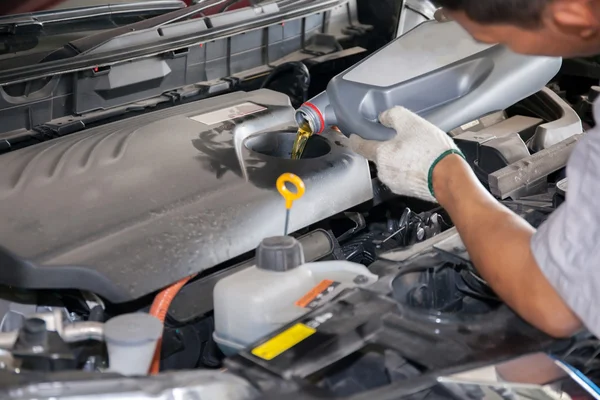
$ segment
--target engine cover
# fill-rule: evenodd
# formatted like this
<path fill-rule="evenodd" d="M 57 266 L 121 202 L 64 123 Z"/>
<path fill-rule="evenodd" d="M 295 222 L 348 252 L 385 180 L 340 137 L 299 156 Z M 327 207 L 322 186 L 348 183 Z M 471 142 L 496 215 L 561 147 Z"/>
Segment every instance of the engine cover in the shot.
<path fill-rule="evenodd" d="M 295 231 L 369 200 L 373 197 L 371 178 L 367 162 L 344 147 L 336 132 L 328 132 L 312 140 L 306 152 L 314 158 L 296 161 L 288 159 L 295 131 L 294 109 L 285 95 L 267 89 L 250 93 L 239 92 L 143 115 L 114 123 L 0 156 L 0 214 L 5 217 L 0 229 L 1 284 L 30 289 L 77 289 L 93 291 L 113 302 L 130 301 L 155 291 L 189 275 L 203 271 L 254 249 L 264 237 L 283 234 L 285 212 L 284 201 L 277 192 L 274 182 L 283 172 L 291 172 L 301 177 L 306 185 L 306 195 L 293 206 L 289 229 Z"/>

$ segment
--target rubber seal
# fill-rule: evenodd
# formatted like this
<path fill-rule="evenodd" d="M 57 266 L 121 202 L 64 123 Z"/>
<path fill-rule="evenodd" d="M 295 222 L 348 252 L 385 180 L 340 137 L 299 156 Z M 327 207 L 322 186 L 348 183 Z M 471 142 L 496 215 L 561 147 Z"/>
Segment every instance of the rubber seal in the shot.
<path fill-rule="evenodd" d="M 464 159 L 466 159 L 464 155 L 460 150 L 456 149 L 451 149 L 444 152 L 439 156 L 435 160 L 431 166 L 428 173 L 428 187 L 431 194 L 435 199 L 436 197 L 434 192 L 433 183 L 433 172 L 438 163 L 443 159 L 449 155 L 456 154 L 460 156 Z"/>
<path fill-rule="evenodd" d="M 313 110 L 318 116 L 321 124 L 321 128 L 319 132 L 317 132 L 317 134 L 321 134 L 324 131 L 325 127 L 325 120 L 323 115 L 319 109 L 313 104 L 309 102 L 306 102 L 305 105 Z"/>

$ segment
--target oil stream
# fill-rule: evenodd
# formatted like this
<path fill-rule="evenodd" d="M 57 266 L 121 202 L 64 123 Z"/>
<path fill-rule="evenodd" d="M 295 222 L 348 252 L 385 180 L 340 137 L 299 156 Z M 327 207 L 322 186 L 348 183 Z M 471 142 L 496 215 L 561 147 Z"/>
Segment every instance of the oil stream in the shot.
<path fill-rule="evenodd" d="M 301 158 L 305 148 L 308 140 L 312 135 L 313 133 L 308 123 L 306 121 L 299 126 L 296 138 L 294 142 L 291 154 L 291 159 L 299 159 Z"/>

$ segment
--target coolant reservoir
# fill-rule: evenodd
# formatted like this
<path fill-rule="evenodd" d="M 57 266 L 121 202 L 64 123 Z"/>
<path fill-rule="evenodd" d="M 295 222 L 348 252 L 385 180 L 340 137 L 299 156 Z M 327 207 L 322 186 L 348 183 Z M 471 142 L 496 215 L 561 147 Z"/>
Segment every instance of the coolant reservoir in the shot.
<path fill-rule="evenodd" d="M 315 308 L 347 288 L 359 286 L 367 286 L 377 281 L 377 276 L 371 273 L 365 266 L 345 261 L 335 261 L 304 263 L 304 256 L 301 244 L 290 236 L 265 238 L 256 251 L 256 265 L 225 278 L 218 282 L 214 290 L 214 308 L 215 326 L 214 339 L 225 354 L 231 355 Z"/>

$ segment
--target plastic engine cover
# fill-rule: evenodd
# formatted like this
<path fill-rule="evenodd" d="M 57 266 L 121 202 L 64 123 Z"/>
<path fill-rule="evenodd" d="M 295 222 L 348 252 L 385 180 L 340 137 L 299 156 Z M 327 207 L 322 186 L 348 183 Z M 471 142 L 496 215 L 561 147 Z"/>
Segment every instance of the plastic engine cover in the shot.
<path fill-rule="evenodd" d="M 290 172 L 302 177 L 307 187 L 305 196 L 294 204 L 289 228 L 294 231 L 372 199 L 372 185 L 367 162 L 341 145 L 332 131 L 314 139 L 306 152 L 314 158 L 298 161 L 289 159 L 295 128 L 294 111 L 285 95 L 266 90 L 251 93 L 240 92 L 142 115 L 13 152 L 0 157 L 0 214 L 5 217 L 0 229 L 0 263 L 3 267 L 0 284 L 33 289 L 53 289 L 68 288 L 93 291 L 113 302 L 129 301 L 153 292 L 184 277 L 207 269 L 254 249 L 263 238 L 283 234 L 285 212 L 284 201 L 277 192 L 274 182 L 283 172 Z"/>

